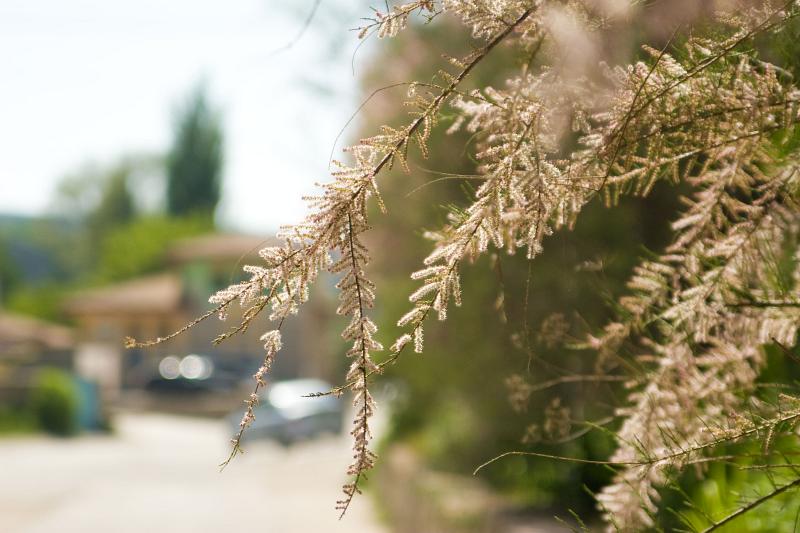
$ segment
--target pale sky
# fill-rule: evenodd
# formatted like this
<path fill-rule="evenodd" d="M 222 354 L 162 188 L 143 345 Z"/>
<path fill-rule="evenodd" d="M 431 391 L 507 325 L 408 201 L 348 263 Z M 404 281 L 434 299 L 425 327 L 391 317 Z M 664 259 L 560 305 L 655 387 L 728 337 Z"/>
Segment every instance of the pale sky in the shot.
<path fill-rule="evenodd" d="M 219 216 L 221 223 L 243 231 L 263 232 L 300 219 L 305 209 L 300 197 L 312 191 L 314 182 L 326 180 L 328 158 L 334 139 L 356 106 L 357 82 L 351 71 L 351 57 L 357 41 L 353 28 L 366 5 L 358 0 L 323 0 L 310 28 L 291 49 L 275 54 L 275 50 L 293 40 L 314 0 L 0 0 L 0 213 L 39 214 L 48 209 L 58 179 L 90 162 L 110 162 L 123 153 L 164 151 L 171 137 L 172 110 L 199 80 L 205 80 L 212 100 L 223 110 L 226 136 L 225 186 Z"/>

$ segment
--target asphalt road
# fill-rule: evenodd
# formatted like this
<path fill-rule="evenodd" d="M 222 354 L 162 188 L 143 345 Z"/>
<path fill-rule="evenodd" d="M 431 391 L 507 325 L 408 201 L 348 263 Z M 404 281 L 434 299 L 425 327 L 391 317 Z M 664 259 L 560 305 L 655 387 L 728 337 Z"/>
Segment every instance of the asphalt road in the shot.
<path fill-rule="evenodd" d="M 359 497 L 341 522 L 333 506 L 340 495 L 343 473 L 350 458 L 349 441 L 344 437 L 327 437 L 285 448 L 266 442 L 254 442 L 221 474 L 217 466 L 228 450 L 228 434 L 221 422 L 156 414 L 122 414 L 115 419 L 115 433 L 110 436 L 91 435 L 70 439 L 27 437 L 0 440 L 0 533 L 65 533 L 170 532 L 280 533 L 335 532 L 386 533 L 377 521 L 369 494 Z"/>

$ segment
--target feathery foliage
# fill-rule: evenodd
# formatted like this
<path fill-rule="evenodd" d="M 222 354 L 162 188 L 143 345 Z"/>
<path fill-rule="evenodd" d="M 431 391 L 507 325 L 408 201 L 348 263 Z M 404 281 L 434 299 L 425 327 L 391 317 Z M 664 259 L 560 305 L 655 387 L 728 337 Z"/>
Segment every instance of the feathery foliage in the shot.
<path fill-rule="evenodd" d="M 245 308 L 244 321 L 222 337 L 241 331 L 263 310 L 277 326 L 264 336 L 266 356 L 241 425 L 243 432 L 251 421 L 258 391 L 280 346 L 280 326 L 308 300 L 310 287 L 324 270 L 340 276 L 338 313 L 351 318 L 341 336 L 353 344 L 345 355 L 353 360 L 343 385 L 327 394 L 352 392 L 357 414 L 352 429 L 354 457 L 339 508 L 344 514 L 376 457 L 370 449 L 370 420 L 375 408 L 368 382 L 410 346 L 422 353 L 425 322 L 431 315 L 445 321 L 450 304 L 462 305 L 461 268 L 491 249 L 524 254 L 529 261 L 545 251 L 548 235 L 572 228 L 585 205 L 598 200 L 612 209 L 623 195 L 646 196 L 659 181 L 683 185 L 692 191 L 672 227 L 673 241 L 660 255 L 642 261 L 634 271 L 618 319 L 582 343 L 597 352 L 598 380 L 626 381 L 627 403 L 615 411 L 617 449 L 605 464 L 615 469 L 614 479 L 595 497 L 610 530 L 637 531 L 654 526 L 661 490 L 686 467 L 721 460 L 713 451 L 726 444 L 759 439 L 767 459 L 776 435 L 796 434 L 800 402 L 790 391 L 769 401 L 759 393 L 759 377 L 765 365 L 764 344 L 778 345 L 790 356 L 800 318 L 800 279 L 798 186 L 800 90 L 790 71 L 758 58 L 756 41 L 778 35 L 800 15 L 800 2 L 728 2 L 698 19 L 668 29 L 672 36 L 658 48 L 645 46 L 640 60 L 628 65 L 599 64 L 590 48 L 609 27 L 629 23 L 651 4 L 620 1 L 592 2 L 541 0 L 446 0 L 404 3 L 368 18 L 359 35 L 396 36 L 417 16 L 428 22 L 445 12 L 459 18 L 482 44 L 465 57 L 450 59 L 433 82 L 410 84 L 407 97 L 408 123 L 386 127 L 345 150 L 350 161 L 340 162 L 319 195 L 310 198 L 307 219 L 281 230 L 282 246 L 262 250 L 263 265 L 244 267 L 251 279 L 226 288 L 210 298 L 217 312 L 222 318 L 236 301 Z M 370 203 L 385 211 L 378 187 L 382 172 L 396 164 L 410 172 L 409 157 L 414 148 L 425 158 L 430 136 L 446 109 L 457 114 L 449 130 L 465 129 L 472 135 L 480 182 L 468 204 L 453 210 L 446 225 L 425 235 L 435 243 L 421 268 L 411 275 L 421 286 L 410 295 L 411 309 L 397 322 L 405 329 L 378 364 L 373 355 L 383 350 L 369 314 L 378 291 L 366 272 L 370 257 L 362 236 L 369 230 Z M 463 90 L 463 81 L 500 45 L 512 47 L 521 59 L 520 71 L 503 86 Z M 746 502 L 730 516 L 712 520 L 707 530 L 716 529 L 800 484 L 800 476 Z M 561 433 L 558 419 L 569 415 L 555 402 L 547 411 L 553 433 Z M 526 385 L 517 379 L 510 384 L 524 404 Z M 241 431 L 234 441 L 233 456 L 239 449 Z"/>

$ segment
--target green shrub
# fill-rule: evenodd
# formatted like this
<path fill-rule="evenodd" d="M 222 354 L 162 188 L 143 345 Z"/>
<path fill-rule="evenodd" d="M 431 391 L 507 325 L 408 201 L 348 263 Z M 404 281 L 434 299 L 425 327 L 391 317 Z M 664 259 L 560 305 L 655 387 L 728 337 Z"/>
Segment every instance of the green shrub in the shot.
<path fill-rule="evenodd" d="M 55 369 L 45 369 L 40 372 L 35 381 L 30 397 L 31 410 L 40 428 L 50 433 L 67 436 L 77 432 L 78 393 L 74 383 L 68 373 Z"/>
<path fill-rule="evenodd" d="M 6 406 L 0 406 L 0 435 L 16 434 L 32 432 L 36 430 L 36 424 L 31 415 L 27 410 L 21 409 L 16 409 Z"/>

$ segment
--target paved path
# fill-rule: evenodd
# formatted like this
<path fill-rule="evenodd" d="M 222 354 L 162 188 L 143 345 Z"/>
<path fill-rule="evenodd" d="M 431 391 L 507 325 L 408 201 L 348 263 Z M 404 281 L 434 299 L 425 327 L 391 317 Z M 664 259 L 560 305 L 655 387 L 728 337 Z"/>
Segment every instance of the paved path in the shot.
<path fill-rule="evenodd" d="M 228 432 L 221 422 L 154 414 L 126 414 L 116 417 L 114 436 L 86 436 L 64 440 L 42 437 L 0 439 L 0 533 L 152 533 L 157 532 L 180 533 L 292 533 L 323 532 L 386 533 L 378 523 L 368 494 L 357 499 L 343 521 L 338 521 L 334 508 L 350 455 L 348 439 L 328 437 L 284 449 L 267 441 L 248 444 L 247 451 L 220 474 L 216 465 L 227 452 Z"/>

